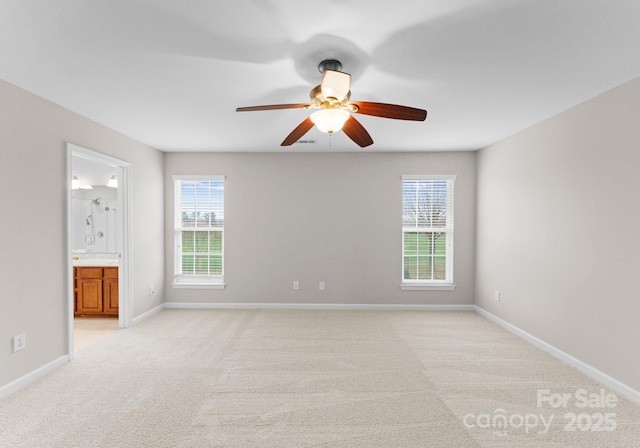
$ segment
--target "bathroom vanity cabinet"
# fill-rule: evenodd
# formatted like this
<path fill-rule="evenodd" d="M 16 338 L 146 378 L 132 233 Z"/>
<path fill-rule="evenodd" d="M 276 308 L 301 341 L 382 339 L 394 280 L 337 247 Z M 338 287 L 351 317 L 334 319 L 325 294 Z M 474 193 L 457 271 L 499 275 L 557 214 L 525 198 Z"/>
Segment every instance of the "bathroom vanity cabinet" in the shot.
<path fill-rule="evenodd" d="M 75 317 L 88 316 L 118 317 L 118 267 L 108 267 L 92 266 L 90 267 L 74 267 Z"/>

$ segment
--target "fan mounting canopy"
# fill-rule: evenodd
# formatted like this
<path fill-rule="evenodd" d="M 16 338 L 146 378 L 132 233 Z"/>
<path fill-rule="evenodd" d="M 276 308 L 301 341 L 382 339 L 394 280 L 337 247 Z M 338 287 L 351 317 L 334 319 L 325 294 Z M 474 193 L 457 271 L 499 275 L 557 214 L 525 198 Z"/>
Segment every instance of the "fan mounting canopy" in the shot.
<path fill-rule="evenodd" d="M 335 59 L 327 59 L 322 61 L 321 61 L 318 66 L 318 71 L 319 69 L 320 73 L 326 73 L 324 72 L 328 70 L 337 71 L 341 71 L 342 67 L 342 63 L 339 61 Z"/>

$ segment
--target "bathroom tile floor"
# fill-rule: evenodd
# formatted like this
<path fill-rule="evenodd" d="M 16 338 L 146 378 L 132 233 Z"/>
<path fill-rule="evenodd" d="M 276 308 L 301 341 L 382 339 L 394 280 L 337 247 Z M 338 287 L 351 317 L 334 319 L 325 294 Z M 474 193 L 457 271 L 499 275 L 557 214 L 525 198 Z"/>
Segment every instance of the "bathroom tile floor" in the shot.
<path fill-rule="evenodd" d="M 74 318 L 74 350 L 77 352 L 89 346 L 108 335 L 119 330 L 118 322 L 118 318 L 96 318 L 91 317 L 87 318 Z"/>

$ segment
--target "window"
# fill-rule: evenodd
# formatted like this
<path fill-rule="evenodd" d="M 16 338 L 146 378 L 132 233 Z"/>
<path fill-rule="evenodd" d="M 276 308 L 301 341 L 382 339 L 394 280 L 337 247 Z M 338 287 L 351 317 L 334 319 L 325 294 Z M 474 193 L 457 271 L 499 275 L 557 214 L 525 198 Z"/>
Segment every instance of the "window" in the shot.
<path fill-rule="evenodd" d="M 453 280 L 453 240 L 454 236 L 453 219 L 453 188 L 455 176 L 403 176 L 402 188 L 403 200 L 403 235 L 402 266 L 403 270 L 402 289 L 411 290 L 444 289 L 454 289 Z"/>
<path fill-rule="evenodd" d="M 174 287 L 205 288 L 224 288 L 224 176 L 174 176 L 174 236 L 175 240 L 174 249 Z"/>

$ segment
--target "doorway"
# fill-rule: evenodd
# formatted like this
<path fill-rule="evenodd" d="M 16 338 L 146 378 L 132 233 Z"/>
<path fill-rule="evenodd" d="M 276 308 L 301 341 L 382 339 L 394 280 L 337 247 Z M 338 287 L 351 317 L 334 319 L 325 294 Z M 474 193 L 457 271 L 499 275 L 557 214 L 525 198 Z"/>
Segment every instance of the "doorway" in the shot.
<path fill-rule="evenodd" d="M 81 336 L 83 340 L 78 345 L 82 348 L 96 338 L 118 328 L 129 328 L 132 324 L 131 279 L 131 210 L 130 163 L 73 144 L 67 143 L 67 176 L 68 182 L 67 195 L 68 313 L 68 355 L 71 360 L 77 347 L 73 340 Z M 79 326 L 75 316 L 80 314 L 90 315 Z M 97 299 L 89 298 L 90 294 L 94 294 Z M 89 275 L 87 279 L 75 277 Z M 79 296 L 87 298 L 79 301 Z"/>

